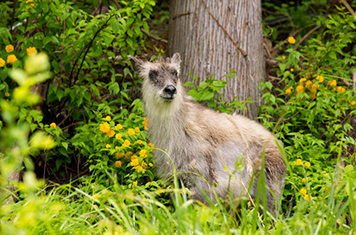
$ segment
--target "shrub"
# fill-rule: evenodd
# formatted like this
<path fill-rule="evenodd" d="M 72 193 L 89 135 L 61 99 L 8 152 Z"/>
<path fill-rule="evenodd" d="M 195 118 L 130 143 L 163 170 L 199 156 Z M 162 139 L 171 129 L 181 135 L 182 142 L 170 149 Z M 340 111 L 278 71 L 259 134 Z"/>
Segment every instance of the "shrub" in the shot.
<path fill-rule="evenodd" d="M 321 27 L 325 27 L 325 31 L 309 41 L 305 46 L 300 46 L 300 50 L 295 50 L 293 39 L 285 43 L 289 45 L 285 55 L 277 57 L 280 62 L 277 74 L 281 79 L 278 86 L 273 87 L 271 81 L 260 84 L 265 92 L 263 96 L 265 104 L 260 107 L 262 121 L 266 127 L 273 129 L 277 137 L 285 143 L 285 151 L 290 161 L 291 171 L 287 178 L 284 203 L 284 210 L 288 210 L 288 202 L 295 194 L 307 200 L 319 200 L 324 194 L 325 189 L 330 187 L 330 179 L 334 178 L 332 171 L 338 159 L 345 164 L 350 164 L 353 146 L 347 139 L 353 130 L 349 122 L 350 118 L 356 114 L 356 91 L 350 88 L 352 74 L 356 71 L 354 67 L 355 61 L 354 51 L 345 51 L 346 46 L 356 39 L 354 22 L 354 18 L 350 14 L 340 11 L 334 15 L 330 15 L 328 20 L 320 21 Z"/>

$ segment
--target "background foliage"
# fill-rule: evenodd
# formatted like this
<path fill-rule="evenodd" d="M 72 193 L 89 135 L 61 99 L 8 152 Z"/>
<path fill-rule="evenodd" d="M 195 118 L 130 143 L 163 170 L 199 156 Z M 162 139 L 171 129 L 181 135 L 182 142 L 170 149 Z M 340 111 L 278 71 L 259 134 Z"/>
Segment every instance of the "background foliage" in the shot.
<path fill-rule="evenodd" d="M 259 213 L 258 206 L 250 201 L 240 208 L 226 208 L 220 203 L 206 207 L 189 199 L 189 192 L 175 184 L 168 187 L 155 177 L 152 156 L 153 146 L 146 135 L 147 124 L 140 98 L 140 79 L 134 76 L 126 62 L 127 55 L 142 55 L 146 60 L 165 56 L 169 11 L 167 1 L 142 0 L 120 1 L 93 0 L 89 1 L 22 1 L 8 1 L 0 3 L 0 94 L 1 101 L 0 138 L 0 232 L 6 234 L 32 233 L 69 234 L 77 233 L 82 234 L 174 234 L 254 234 L 258 233 L 295 234 L 354 233 L 356 227 L 355 192 L 356 179 L 355 168 L 356 126 L 355 57 L 356 53 L 355 12 L 348 10 L 356 6 L 346 1 L 328 3 L 324 1 L 301 1 L 285 3 L 277 1 L 262 1 L 268 79 L 260 85 L 263 90 L 264 104 L 260 106 L 260 121 L 283 142 L 288 164 L 288 174 L 281 204 L 281 213 L 275 217 Z M 227 84 L 212 77 L 196 86 L 186 82 L 190 95 L 203 104 L 218 111 L 230 113 L 245 108 L 243 102 L 253 102 L 253 97 L 246 101 L 225 102 L 219 92 Z M 15 172 L 23 173 L 21 182 L 8 180 L 8 176 Z M 234 70 L 225 76 L 235 77 Z"/>

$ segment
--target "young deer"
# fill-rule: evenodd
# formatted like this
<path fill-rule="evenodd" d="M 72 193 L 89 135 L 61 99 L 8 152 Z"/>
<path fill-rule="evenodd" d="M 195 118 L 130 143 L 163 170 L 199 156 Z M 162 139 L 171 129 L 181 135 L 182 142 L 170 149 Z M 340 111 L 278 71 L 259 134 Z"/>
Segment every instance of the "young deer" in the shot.
<path fill-rule="evenodd" d="M 207 196 L 214 200 L 213 189 L 219 197 L 228 198 L 232 193 L 234 198 L 246 195 L 251 181 L 252 181 L 249 193 L 256 200 L 258 181 L 258 176 L 261 169 L 261 163 L 264 155 L 264 168 L 268 209 L 271 213 L 275 214 L 276 204 L 280 198 L 285 179 L 286 164 L 277 146 L 275 137 L 267 130 L 258 123 L 240 115 L 230 115 L 213 111 L 195 102 L 186 94 L 179 78 L 181 58 L 177 52 L 171 59 L 167 57 L 166 61 L 145 62 L 130 56 L 131 63 L 143 80 L 142 92 L 146 114 L 149 121 L 148 132 L 152 142 L 156 148 L 167 151 L 167 154 L 159 150 L 155 150 L 154 155 L 156 171 L 159 177 L 166 179 L 173 176 L 173 162 L 177 172 L 177 176 L 193 194 L 192 198 L 205 202 L 207 202 L 201 191 L 205 191 Z"/>

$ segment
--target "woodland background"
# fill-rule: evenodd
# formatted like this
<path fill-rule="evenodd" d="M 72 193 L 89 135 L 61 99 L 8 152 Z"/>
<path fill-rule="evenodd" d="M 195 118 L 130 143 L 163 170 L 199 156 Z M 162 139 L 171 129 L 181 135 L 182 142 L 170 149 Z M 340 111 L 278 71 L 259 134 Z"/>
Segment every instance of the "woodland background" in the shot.
<path fill-rule="evenodd" d="M 282 1 L 261 1 L 261 11 L 253 11 L 249 17 L 261 18 L 260 24 L 262 41 L 251 39 L 241 47 L 245 50 L 256 43 L 262 48 L 260 58 L 264 59 L 263 76 L 256 76 L 260 81 L 254 85 L 258 94 L 251 97 L 229 91 L 229 85 L 239 86 L 247 77 L 239 74 L 238 68 L 232 69 L 223 75 L 214 76 L 214 71 L 204 75 L 188 71 L 184 81 L 189 94 L 204 105 L 221 112 L 249 115 L 252 104 L 258 103 L 253 117 L 274 133 L 283 142 L 288 166 L 288 172 L 279 214 L 275 218 L 264 210 L 260 213 L 258 208 L 263 206 L 243 198 L 241 207 L 225 208 L 222 202 L 207 207 L 189 199 L 189 192 L 175 181 L 173 185 L 167 186 L 155 176 L 152 154 L 154 147 L 146 133 L 148 122 L 144 115 L 140 92 L 141 81 L 133 72 L 127 61 L 127 55 L 136 55 L 142 59 L 152 60 L 162 58 L 176 51 L 169 51 L 170 20 L 178 16 L 170 14 L 174 1 L 134 0 L 129 1 L 111 0 L 73 1 L 52 0 L 0 2 L 0 199 L 0 234 L 260 234 L 354 234 L 356 229 L 355 189 L 356 185 L 355 157 L 356 137 L 356 73 L 355 62 L 356 50 L 355 1 L 300 0 L 286 3 Z M 211 1 L 197 1 L 202 13 L 215 24 L 216 34 L 224 35 L 226 43 L 236 46 L 242 41 L 227 38 L 231 34 L 215 14 L 220 9 L 211 7 Z"/>

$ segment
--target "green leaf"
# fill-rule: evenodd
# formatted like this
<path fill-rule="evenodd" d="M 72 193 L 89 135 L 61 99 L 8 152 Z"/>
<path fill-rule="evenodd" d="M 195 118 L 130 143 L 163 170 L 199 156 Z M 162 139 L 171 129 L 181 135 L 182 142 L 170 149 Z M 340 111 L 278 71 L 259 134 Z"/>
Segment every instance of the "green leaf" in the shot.
<path fill-rule="evenodd" d="M 117 22 L 116 18 L 113 18 L 110 23 L 110 25 L 112 29 L 114 32 L 115 33 L 117 34 L 122 28 L 122 27 L 118 21 Z"/>
<path fill-rule="evenodd" d="M 42 131 L 37 131 L 31 136 L 30 145 L 31 147 L 41 149 L 50 149 L 54 147 L 55 147 L 55 143 L 52 137 L 47 135 Z"/>

